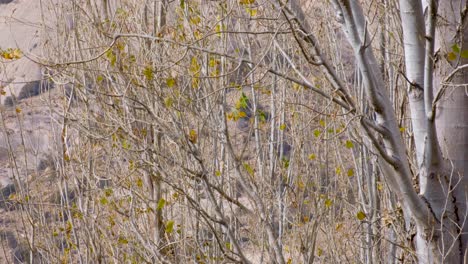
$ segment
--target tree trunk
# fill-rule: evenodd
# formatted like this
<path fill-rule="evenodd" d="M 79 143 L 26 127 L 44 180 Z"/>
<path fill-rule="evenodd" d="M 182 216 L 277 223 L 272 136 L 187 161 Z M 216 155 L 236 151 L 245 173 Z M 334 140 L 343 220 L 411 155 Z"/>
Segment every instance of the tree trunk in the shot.
<path fill-rule="evenodd" d="M 457 232 L 459 236 L 459 248 L 454 248 L 460 256 L 460 263 L 468 263 L 468 226 L 467 222 L 468 180 L 466 173 L 468 169 L 468 96 L 467 90 L 468 76 L 468 69 L 462 67 L 467 65 L 468 59 L 460 56 L 462 52 L 468 50 L 468 33 L 467 2 L 463 0 L 454 0 L 450 1 L 439 1 L 438 26 L 436 33 L 436 49 L 438 53 L 435 78 L 434 84 L 437 91 L 435 98 L 436 106 L 435 117 L 438 136 L 443 154 L 449 161 L 449 179 L 452 192 L 449 202 L 453 203 L 456 220 L 460 228 Z"/>

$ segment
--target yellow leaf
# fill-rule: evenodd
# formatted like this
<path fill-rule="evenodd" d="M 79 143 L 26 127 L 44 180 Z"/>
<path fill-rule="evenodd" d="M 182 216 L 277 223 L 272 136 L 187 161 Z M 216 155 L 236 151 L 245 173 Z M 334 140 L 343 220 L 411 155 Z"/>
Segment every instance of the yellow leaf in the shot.
<path fill-rule="evenodd" d="M 320 248 L 318 248 L 317 251 L 317 256 L 319 256 L 319 257 L 323 255 L 323 250 Z"/>
<path fill-rule="evenodd" d="M 211 60 L 210 58 L 209 65 L 211 67 L 216 67 L 219 63 L 220 65 L 220 61 L 213 58 Z"/>
<path fill-rule="evenodd" d="M 286 124 L 281 124 L 279 128 L 281 131 L 285 129 L 286 128 Z"/>
<path fill-rule="evenodd" d="M 125 237 L 121 236 L 118 238 L 118 244 L 124 245 L 128 244 L 128 241 Z"/>
<path fill-rule="evenodd" d="M 215 26 L 215 31 L 218 35 L 219 37 L 221 34 L 221 25 L 219 24 Z"/>
<path fill-rule="evenodd" d="M 457 59 L 457 55 L 453 52 L 449 52 L 447 55 L 447 59 L 450 61 L 456 60 Z"/>
<path fill-rule="evenodd" d="M 21 113 L 22 110 L 18 107 L 16 109 L 16 113 L 19 113 L 17 114 Z"/>
<path fill-rule="evenodd" d="M 243 111 L 239 111 L 238 114 L 238 118 L 242 118 L 247 117 L 247 114 Z"/>
<path fill-rule="evenodd" d="M 144 187 L 143 186 L 143 180 L 140 178 L 138 178 L 136 182 L 136 185 L 140 188 Z"/>
<path fill-rule="evenodd" d="M 21 58 L 22 54 L 21 50 L 16 48 L 17 49 L 15 49 L 12 51 L 12 55 L 13 59 L 17 59 Z"/>
<path fill-rule="evenodd" d="M 296 83 L 293 83 L 292 85 L 294 90 L 299 91 L 302 87 L 302 86 Z"/>
<path fill-rule="evenodd" d="M 169 88 L 172 88 L 175 84 L 176 82 L 174 78 L 171 77 L 166 79 L 166 83 Z"/>
<path fill-rule="evenodd" d="M 257 11 L 256 9 L 246 8 L 247 13 L 252 17 L 256 16 L 257 12 Z"/>
<path fill-rule="evenodd" d="M 384 187 L 382 183 L 380 182 L 378 182 L 377 185 L 377 189 L 380 191 L 382 191 Z"/>
<path fill-rule="evenodd" d="M 342 229 L 343 228 L 343 224 L 341 223 L 340 223 L 336 225 L 335 230 L 338 231 Z"/>
<path fill-rule="evenodd" d="M 327 198 L 324 203 L 325 203 L 326 208 L 329 208 L 333 203 L 333 201 L 331 199 Z"/>
<path fill-rule="evenodd" d="M 351 140 L 347 140 L 345 144 L 345 147 L 349 149 L 353 148 L 354 145 L 352 141 Z"/>
<path fill-rule="evenodd" d="M 358 220 L 362 221 L 366 218 L 366 214 L 362 211 L 359 211 L 356 215 L 356 216 Z"/>
<path fill-rule="evenodd" d="M 326 124 L 324 120 L 321 119 L 319 122 L 320 126 L 325 127 Z"/>
<path fill-rule="evenodd" d="M 335 170 L 336 174 L 339 175 L 340 175 L 342 171 L 341 168 L 342 167 L 337 167 Z"/>
<path fill-rule="evenodd" d="M 311 154 L 308 156 L 309 160 L 315 160 L 316 158 L 316 154 Z"/>
<path fill-rule="evenodd" d="M 255 3 L 255 0 L 239 0 L 239 4 L 243 5 L 247 5 Z"/>
<path fill-rule="evenodd" d="M 193 129 L 191 129 L 189 133 L 189 141 L 195 144 L 197 141 L 197 132 Z"/>
<path fill-rule="evenodd" d="M 190 23 L 194 25 L 198 25 L 201 21 L 201 20 L 200 16 L 194 16 L 190 19 Z"/>
<path fill-rule="evenodd" d="M 347 170 L 347 174 L 349 178 L 350 177 L 354 176 L 354 170 L 355 169 L 351 168 Z"/>

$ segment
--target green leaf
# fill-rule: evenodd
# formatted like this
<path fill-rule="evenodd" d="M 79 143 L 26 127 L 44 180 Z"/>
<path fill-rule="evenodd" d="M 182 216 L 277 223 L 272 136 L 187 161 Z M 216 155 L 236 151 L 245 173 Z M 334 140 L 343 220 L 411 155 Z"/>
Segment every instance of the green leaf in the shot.
<path fill-rule="evenodd" d="M 351 140 L 347 140 L 345 144 L 345 147 L 349 149 L 353 148 L 354 145 L 352 141 Z"/>
<path fill-rule="evenodd" d="M 262 122 L 263 123 L 267 121 L 267 116 L 265 112 L 261 110 L 257 110 L 258 115 L 260 122 Z"/>
<path fill-rule="evenodd" d="M 147 66 L 143 71 L 143 75 L 145 76 L 148 81 L 149 81 L 153 80 L 154 76 L 153 69 L 151 66 Z"/>
<path fill-rule="evenodd" d="M 130 144 L 126 141 L 128 140 L 123 139 L 122 142 L 122 148 L 125 149 L 129 149 L 130 148 Z"/>
<path fill-rule="evenodd" d="M 166 200 L 162 198 L 158 201 L 157 208 L 157 210 L 162 210 L 166 203 Z"/>
<path fill-rule="evenodd" d="M 226 248 L 230 250 L 232 250 L 232 244 L 228 242 L 226 242 Z"/>
<path fill-rule="evenodd" d="M 319 122 L 320 126 L 325 127 L 326 124 L 324 120 L 321 119 Z"/>
<path fill-rule="evenodd" d="M 366 218 L 366 214 L 362 211 L 359 211 L 356 215 L 356 216 L 358 220 L 362 221 Z"/>
<path fill-rule="evenodd" d="M 244 167 L 246 171 L 247 171 L 250 176 L 253 176 L 254 175 L 254 171 L 252 167 L 247 163 L 244 163 Z"/>
<path fill-rule="evenodd" d="M 110 62 L 111 66 L 115 66 L 116 60 L 117 58 L 115 54 L 112 50 L 108 50 L 106 53 L 106 56 L 107 58 Z"/>
<path fill-rule="evenodd" d="M 451 46 L 453 47 L 451 47 L 453 52 L 457 54 L 461 53 L 460 52 L 460 48 L 458 44 L 456 43 Z"/>
<path fill-rule="evenodd" d="M 319 137 L 321 135 L 321 131 L 319 129 L 315 129 L 313 132 L 313 133 L 315 137 Z"/>
<path fill-rule="evenodd" d="M 165 97 L 164 103 L 167 108 L 171 108 L 173 104 L 173 99 L 171 97 L 167 97 L 166 99 Z"/>
<path fill-rule="evenodd" d="M 168 220 L 166 224 L 165 231 L 167 233 L 172 233 L 173 231 L 174 225 L 174 221 L 170 220 L 169 221 Z"/>
<path fill-rule="evenodd" d="M 468 59 L 468 49 L 466 50 L 461 51 L 461 52 L 460 56 L 465 59 Z"/>
<path fill-rule="evenodd" d="M 236 104 L 236 109 L 246 109 L 248 106 L 249 98 L 244 94 L 246 93 L 242 93 L 239 99 Z"/>

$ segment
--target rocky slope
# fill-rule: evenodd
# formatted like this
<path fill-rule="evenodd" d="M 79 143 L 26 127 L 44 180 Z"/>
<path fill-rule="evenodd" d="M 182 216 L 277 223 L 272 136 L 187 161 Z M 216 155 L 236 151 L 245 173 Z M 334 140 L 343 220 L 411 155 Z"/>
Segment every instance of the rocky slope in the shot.
<path fill-rule="evenodd" d="M 7 198 L 15 193 L 14 181 L 19 181 L 23 184 L 34 175 L 40 175 L 51 163 L 50 155 L 54 150 L 53 142 L 57 142 L 56 132 L 58 128 L 56 120 L 58 116 L 53 114 L 58 99 L 57 95 L 58 91 L 50 90 L 47 81 L 41 72 L 41 67 L 32 60 L 41 53 L 40 42 L 41 22 L 40 1 L 20 0 L 0 0 L 0 52 L 8 52 L 18 48 L 21 52 L 21 58 L 11 60 L 0 57 L 0 204 L 0 259 L 0 263 L 6 263 L 12 261 L 17 264 L 25 261 L 25 256 L 20 252 L 24 249 L 19 238 L 23 235 L 21 225 L 13 219 L 18 219 Z"/>

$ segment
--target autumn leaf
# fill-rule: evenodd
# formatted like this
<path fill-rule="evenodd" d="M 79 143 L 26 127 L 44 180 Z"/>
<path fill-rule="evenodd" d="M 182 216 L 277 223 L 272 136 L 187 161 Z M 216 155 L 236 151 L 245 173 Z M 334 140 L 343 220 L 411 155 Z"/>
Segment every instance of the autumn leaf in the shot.
<path fill-rule="evenodd" d="M 239 0 L 239 4 L 244 5 L 249 5 L 255 3 L 255 0 Z"/>
<path fill-rule="evenodd" d="M 166 83 L 169 88 L 171 88 L 176 84 L 176 80 L 173 78 L 171 77 L 166 79 Z"/>
<path fill-rule="evenodd" d="M 143 71 L 143 75 L 145 76 L 148 81 L 149 81 L 153 80 L 154 76 L 153 69 L 151 66 L 146 66 L 148 67 L 145 67 Z"/>
<path fill-rule="evenodd" d="M 195 144 L 196 142 L 197 144 L 197 137 L 198 139 L 197 132 L 193 129 L 191 129 L 189 133 L 189 141 Z"/>
<path fill-rule="evenodd" d="M 246 12 L 252 17 L 256 16 L 257 14 L 257 9 L 247 8 L 246 7 Z"/>
<path fill-rule="evenodd" d="M 450 61 L 456 60 L 457 56 L 454 52 L 449 52 L 447 55 L 447 59 Z"/>
<path fill-rule="evenodd" d="M 357 219 L 361 221 L 362 221 L 367 217 L 365 213 L 363 211 L 359 211 L 356 215 Z"/>

